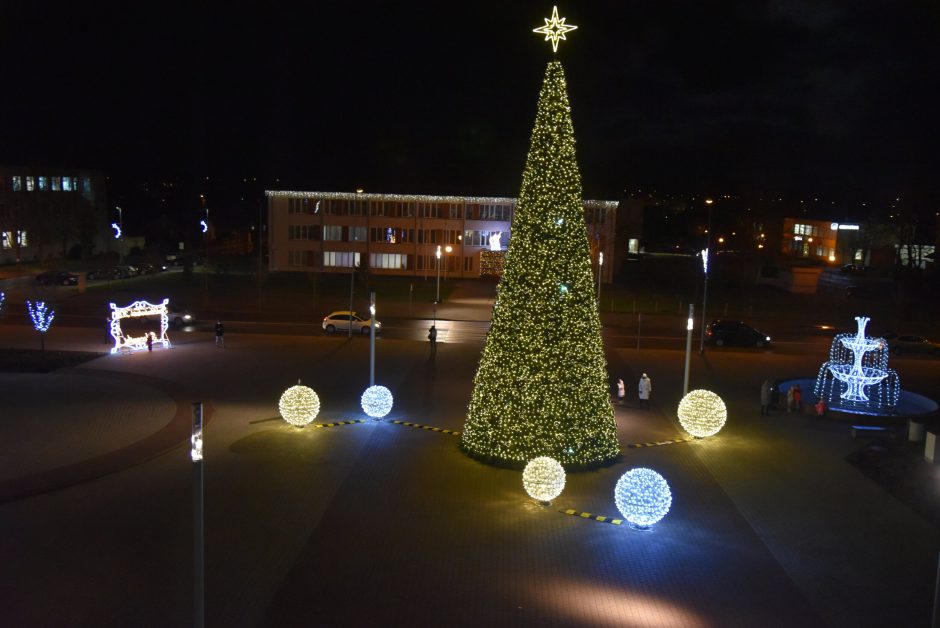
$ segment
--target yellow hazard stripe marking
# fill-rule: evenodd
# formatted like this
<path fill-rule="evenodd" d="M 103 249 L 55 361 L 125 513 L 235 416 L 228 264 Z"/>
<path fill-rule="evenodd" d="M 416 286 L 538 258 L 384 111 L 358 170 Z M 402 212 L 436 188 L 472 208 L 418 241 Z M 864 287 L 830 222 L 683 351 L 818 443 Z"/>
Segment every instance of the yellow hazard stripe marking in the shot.
<path fill-rule="evenodd" d="M 625 446 L 626 449 L 633 448 L 653 447 L 681 443 L 693 442 L 696 438 L 690 436 L 677 439 L 661 441 L 629 444 Z"/>
<path fill-rule="evenodd" d="M 625 522 L 621 519 L 613 518 L 601 515 L 596 515 L 586 512 L 580 512 L 574 509 L 562 509 L 558 512 L 569 515 L 615 525 L 621 525 Z"/>
<path fill-rule="evenodd" d="M 460 436 L 462 432 L 420 424 L 397 420 L 394 420 L 390 422 L 397 425 L 441 433 L 456 436 Z"/>
<path fill-rule="evenodd" d="M 315 423 L 310 426 L 318 428 L 329 428 L 338 426 L 347 425 L 366 423 L 368 421 L 360 419 L 355 420 L 339 421 L 328 423 Z"/>

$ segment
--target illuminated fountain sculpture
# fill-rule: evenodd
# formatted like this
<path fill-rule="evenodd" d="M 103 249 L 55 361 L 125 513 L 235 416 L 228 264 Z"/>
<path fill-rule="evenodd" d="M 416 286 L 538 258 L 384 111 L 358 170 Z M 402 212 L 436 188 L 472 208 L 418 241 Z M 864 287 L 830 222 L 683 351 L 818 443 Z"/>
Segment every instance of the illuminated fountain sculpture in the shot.
<path fill-rule="evenodd" d="M 830 350 L 829 361 L 823 364 L 818 373 L 814 391 L 829 407 L 864 413 L 879 413 L 897 406 L 900 393 L 900 383 L 896 372 L 887 367 L 889 352 L 888 344 L 883 338 L 865 337 L 865 328 L 870 319 L 866 317 L 855 317 L 858 327 L 856 334 L 837 334 L 833 340 Z"/>

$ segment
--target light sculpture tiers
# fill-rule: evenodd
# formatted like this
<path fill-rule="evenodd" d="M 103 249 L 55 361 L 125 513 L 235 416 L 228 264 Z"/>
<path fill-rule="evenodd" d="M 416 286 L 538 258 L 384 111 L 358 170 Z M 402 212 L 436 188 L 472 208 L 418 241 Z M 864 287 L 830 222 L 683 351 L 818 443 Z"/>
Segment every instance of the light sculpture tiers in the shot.
<path fill-rule="evenodd" d="M 285 391 L 279 401 L 279 411 L 284 420 L 294 426 L 303 427 L 312 422 L 319 412 L 320 402 L 316 393 L 311 389 L 298 383 Z"/>
<path fill-rule="evenodd" d="M 668 512 L 671 506 L 672 500 L 671 492 L 667 481 L 657 472 L 647 468 L 635 468 L 624 473 L 618 481 L 615 488 L 615 501 L 618 509 L 626 520 L 639 529 L 648 529 L 654 524 L 660 521 Z"/>
<path fill-rule="evenodd" d="M 383 386 L 375 385 L 367 388 L 361 397 L 361 406 L 364 412 L 371 417 L 376 418 L 381 418 L 387 415 L 391 411 L 393 404 L 393 396 L 390 390 Z"/>
<path fill-rule="evenodd" d="M 460 444 L 465 452 L 481 460 L 520 468 L 535 457 L 550 456 L 568 468 L 599 466 L 619 457 L 619 442 L 608 390 L 608 380 L 595 292 L 591 253 L 586 228 L 580 176 L 575 151 L 575 140 L 563 67 L 559 61 L 551 61 L 546 68 L 521 187 L 489 331 L 475 378 Z"/>
<path fill-rule="evenodd" d="M 727 419 L 727 409 L 722 399 L 716 394 L 708 390 L 698 389 L 690 392 L 683 397 L 679 404 L 677 413 L 679 422 L 686 431 L 693 436 L 700 438 L 712 436 L 721 430 Z"/>
<path fill-rule="evenodd" d="M 551 457 L 543 456 L 531 460 L 524 469 L 522 476 L 523 485 L 527 493 L 533 498 L 544 504 L 548 504 L 560 494 L 564 488 L 566 477 L 564 469 L 560 463 Z"/>
<path fill-rule="evenodd" d="M 836 408 L 841 407 L 849 411 L 874 411 L 896 407 L 900 393 L 900 383 L 896 372 L 888 368 L 889 344 L 882 338 L 865 336 L 865 329 L 870 319 L 866 317 L 855 317 L 857 328 L 856 334 L 839 334 L 834 337 L 830 350 L 829 360 L 823 364 L 817 376 L 814 393 L 831 407 Z"/>

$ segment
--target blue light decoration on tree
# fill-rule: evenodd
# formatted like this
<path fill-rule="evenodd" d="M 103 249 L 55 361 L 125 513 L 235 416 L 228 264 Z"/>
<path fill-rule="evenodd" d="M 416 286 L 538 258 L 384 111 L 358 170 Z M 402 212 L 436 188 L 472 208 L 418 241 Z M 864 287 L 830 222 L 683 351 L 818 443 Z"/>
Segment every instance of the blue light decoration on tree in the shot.
<path fill-rule="evenodd" d="M 4 304 L 5 302 L 5 293 L 1 291 L 0 292 L 0 313 L 2 313 Z"/>
<path fill-rule="evenodd" d="M 32 302 L 27 300 L 26 304 L 35 329 L 40 333 L 42 351 L 44 352 L 44 335 L 50 327 L 54 319 L 55 311 L 48 308 L 44 301 Z"/>
<path fill-rule="evenodd" d="M 393 404 L 393 396 L 389 389 L 383 386 L 377 385 L 368 387 L 361 397 L 361 406 L 364 412 L 371 417 L 376 418 L 381 418 L 387 415 L 391 411 Z"/>
<path fill-rule="evenodd" d="M 541 456 L 550 456 L 566 467 L 594 467 L 613 462 L 620 454 L 617 430 L 609 397 L 608 380 L 582 196 L 581 179 L 576 158 L 574 130 L 562 63 L 553 60 L 546 68 L 510 238 L 489 331 L 477 371 L 461 441 L 463 451 L 486 462 L 522 468 L 528 461 Z"/>
<path fill-rule="evenodd" d="M 671 507 L 672 497 L 668 482 L 658 473 L 650 469 L 641 467 L 632 469 L 623 474 L 616 484 L 615 491 L 615 501 L 618 509 L 626 520 L 636 529 L 647 530 L 665 516 Z"/>

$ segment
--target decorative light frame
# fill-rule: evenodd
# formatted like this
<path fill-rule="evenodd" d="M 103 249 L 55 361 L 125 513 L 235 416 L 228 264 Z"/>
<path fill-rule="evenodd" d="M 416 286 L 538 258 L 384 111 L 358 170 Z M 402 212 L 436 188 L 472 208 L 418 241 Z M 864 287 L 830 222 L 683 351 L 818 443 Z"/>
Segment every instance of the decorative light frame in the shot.
<path fill-rule="evenodd" d="M 342 200 L 412 202 L 427 202 L 461 204 L 517 204 L 518 199 L 513 197 L 490 197 L 439 195 L 419 195 L 397 194 L 329 192 L 274 190 L 265 190 L 265 196 L 275 198 L 301 198 L 323 200 Z M 584 209 L 617 209 L 619 201 L 584 200 L 582 202 Z"/>
<path fill-rule="evenodd" d="M 321 405 L 319 397 L 314 390 L 301 384 L 298 379 L 298 384 L 289 388 L 282 393 L 278 405 L 280 415 L 286 422 L 298 428 L 302 428 L 311 423 L 319 413 Z"/>
<path fill-rule="evenodd" d="M 113 302 L 109 304 L 112 311 L 110 319 L 110 332 L 116 343 L 110 352 L 113 354 L 125 349 L 137 351 L 147 348 L 147 337 L 152 335 L 154 344 L 159 343 L 162 347 L 167 348 L 171 346 L 167 333 L 169 325 L 168 312 L 168 299 L 164 299 L 160 304 L 154 304 L 144 301 L 136 301 L 125 307 L 118 307 Z M 160 330 L 158 338 L 151 332 L 142 336 L 126 336 L 121 327 L 121 320 L 128 318 L 146 317 L 147 316 L 160 315 Z"/>

